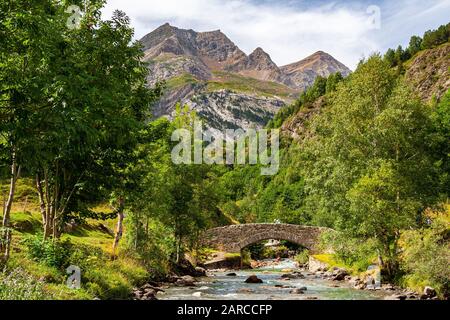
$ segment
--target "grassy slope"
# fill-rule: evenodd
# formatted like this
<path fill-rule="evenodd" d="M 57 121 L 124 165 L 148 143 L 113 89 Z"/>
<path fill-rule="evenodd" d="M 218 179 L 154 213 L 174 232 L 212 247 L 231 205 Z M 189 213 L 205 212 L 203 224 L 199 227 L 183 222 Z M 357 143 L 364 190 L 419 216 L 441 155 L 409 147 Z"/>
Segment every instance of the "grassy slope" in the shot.
<path fill-rule="evenodd" d="M 216 91 L 222 89 L 227 89 L 233 91 L 249 93 L 269 97 L 279 97 L 285 99 L 293 98 L 296 94 L 295 91 L 281 84 L 275 83 L 276 82 L 263 81 L 252 78 L 242 76 L 237 74 L 224 72 L 213 72 L 214 78 L 210 81 L 208 83 L 207 87 L 208 91 Z"/>
<path fill-rule="evenodd" d="M 358 275 L 365 272 L 365 270 L 362 270 L 356 266 L 346 264 L 340 261 L 339 262 L 333 254 L 318 254 L 312 256 L 317 260 L 326 264 L 331 268 L 335 267 L 342 268 L 346 269 L 348 271 L 353 275 Z"/>
<path fill-rule="evenodd" d="M 193 75 L 187 73 L 180 76 L 169 79 L 166 82 L 167 89 L 171 90 L 181 88 L 189 84 L 192 84 L 201 83 L 200 81 L 196 79 Z"/>
<path fill-rule="evenodd" d="M 66 283 L 67 276 L 64 271 L 33 260 L 30 256 L 24 240 L 31 236 L 41 233 L 41 219 L 31 180 L 23 179 L 18 184 L 16 200 L 12 212 L 11 221 L 14 229 L 11 259 L 8 265 L 9 269 L 21 268 L 36 279 L 45 281 L 44 289 L 51 299 L 91 299 L 95 298 L 108 299 L 126 299 L 133 287 L 143 284 L 149 278 L 149 274 L 141 264 L 135 259 L 122 255 L 115 261 L 110 260 L 113 237 L 108 233 L 99 228 L 99 222 L 89 220 L 86 225 L 76 228 L 73 232 L 63 235 L 62 240 L 69 240 L 77 248 L 85 248 L 93 254 L 80 258 L 88 267 L 82 268 L 82 289 L 74 290 L 67 288 Z M 100 222 L 106 227 L 113 230 L 114 226 L 114 220 Z M 8 185 L 4 182 L 0 185 L 0 189 L 3 194 Z"/>
<path fill-rule="evenodd" d="M 293 90 L 283 85 L 274 82 L 262 81 L 251 78 L 244 77 L 236 74 L 224 72 L 214 72 L 214 76 L 212 80 L 205 82 L 199 80 L 190 74 L 184 74 L 167 80 L 166 85 L 169 90 L 178 89 L 190 84 L 202 84 L 206 85 L 206 92 L 212 92 L 224 89 L 229 90 L 234 92 L 252 94 L 263 97 L 268 97 L 272 98 L 277 97 L 284 100 L 292 100 L 296 98 L 297 93 Z"/>

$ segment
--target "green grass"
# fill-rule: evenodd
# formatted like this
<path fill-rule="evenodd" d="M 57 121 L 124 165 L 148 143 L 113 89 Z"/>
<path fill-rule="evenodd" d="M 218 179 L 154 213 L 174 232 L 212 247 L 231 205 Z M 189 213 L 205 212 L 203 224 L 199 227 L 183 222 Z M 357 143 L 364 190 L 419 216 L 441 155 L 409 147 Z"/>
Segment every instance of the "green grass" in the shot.
<path fill-rule="evenodd" d="M 178 89 L 190 84 L 204 84 L 208 93 L 225 89 L 235 92 L 241 93 L 254 94 L 263 97 L 270 97 L 268 98 L 278 97 L 287 100 L 294 100 L 297 96 L 297 92 L 286 86 L 273 82 L 257 80 L 257 79 L 246 77 L 236 74 L 219 71 L 213 73 L 213 79 L 207 82 L 199 80 L 192 75 L 187 73 L 166 80 L 166 88 L 169 90 L 173 90 Z"/>
<path fill-rule="evenodd" d="M 336 258 L 335 255 L 331 254 L 320 254 L 318 255 L 313 255 L 314 258 L 319 261 L 326 264 L 331 268 L 335 267 L 347 269 L 346 270 L 353 275 L 357 275 L 366 270 L 361 270 L 358 266 L 346 264 Z"/>
<path fill-rule="evenodd" d="M 82 272 L 82 285 L 80 290 L 74 290 L 67 288 L 66 283 L 67 276 L 64 270 L 48 266 L 44 263 L 33 259 L 30 255 L 28 249 L 23 240 L 31 234 L 14 231 L 13 236 L 13 251 L 8 266 L 8 270 L 22 269 L 37 281 L 40 280 L 44 282 L 44 290 L 48 299 L 63 300 L 88 300 L 96 298 L 105 299 L 127 299 L 134 287 L 141 285 L 149 279 L 150 275 L 138 261 L 125 255 L 120 255 L 118 259 L 113 262 L 110 258 L 110 249 L 112 242 L 112 237 L 99 231 L 87 230 L 82 233 L 63 235 L 62 240 L 70 239 L 75 250 L 83 248 L 92 254 L 78 256 L 73 260 L 73 265 L 80 265 Z"/>
<path fill-rule="evenodd" d="M 259 80 L 231 73 L 223 72 L 213 72 L 214 79 L 207 83 L 207 88 L 208 92 L 218 91 L 216 90 L 226 89 L 232 91 L 256 94 L 261 96 L 272 97 L 278 96 L 284 98 L 291 98 L 295 97 L 295 92 L 286 86 L 273 82 Z"/>
<path fill-rule="evenodd" d="M 187 73 L 180 76 L 169 79 L 166 82 L 167 89 L 171 90 L 183 87 L 189 84 L 201 83 L 200 82 L 200 81 L 196 79 L 193 75 Z"/>
<path fill-rule="evenodd" d="M 39 208 L 38 201 L 38 197 L 34 185 L 34 180 L 27 178 L 23 178 L 18 180 L 16 186 L 12 212 L 38 212 Z M 0 193 L 2 204 L 5 199 L 9 193 L 9 180 L 0 180 Z"/>
<path fill-rule="evenodd" d="M 15 233 L 13 246 L 15 249 L 8 264 L 8 268 L 12 270 L 20 268 L 37 280 L 41 280 L 45 283 L 44 289 L 48 297 L 55 300 L 66 299 L 82 300 L 98 298 L 103 299 L 127 299 L 135 286 L 141 285 L 151 277 L 144 267 L 137 261 L 130 257 L 121 255 L 117 260 L 111 261 L 109 251 L 104 251 L 103 246 L 98 244 L 103 242 L 105 237 L 96 233 L 90 233 L 85 236 L 64 235 L 63 239 L 70 239 L 73 244 L 75 250 L 84 248 L 93 255 L 80 255 L 69 263 L 80 266 L 82 274 L 82 285 L 80 290 L 74 290 L 67 288 L 66 283 L 67 276 L 64 270 L 48 266 L 44 263 L 33 259 L 29 254 L 27 246 L 23 244 L 23 240 L 26 236 L 22 234 Z M 96 253 L 101 252 L 100 257 Z"/>
<path fill-rule="evenodd" d="M 42 233 L 42 224 L 37 197 L 36 197 L 32 179 L 20 179 L 17 184 L 17 191 L 11 214 L 11 223 L 13 228 L 12 249 L 11 256 L 5 273 L 0 273 L 0 296 L 15 299 L 89 300 L 94 298 L 107 299 L 127 299 L 134 287 L 144 284 L 151 276 L 144 266 L 135 258 L 128 256 L 123 252 L 119 250 L 119 257 L 116 261 L 111 260 L 113 236 L 100 227 L 101 224 L 113 231 L 115 224 L 115 219 L 104 221 L 87 220 L 85 224 L 76 228 L 72 233 L 63 235 L 61 241 L 70 240 L 77 254 L 70 257 L 72 263 L 82 268 L 82 282 L 81 289 L 75 290 L 68 288 L 66 284 L 67 275 L 64 270 L 48 266 L 43 262 L 33 259 L 24 240 Z M 16 282 L 26 287 L 36 282 L 36 289 L 21 293 L 8 286 Z M 0 181 L 0 190 L 4 193 L 9 190 L 8 181 Z M 106 205 L 100 205 L 93 211 L 109 212 L 110 208 Z M 8 275 L 17 273 L 16 277 L 8 281 Z"/>
<path fill-rule="evenodd" d="M 241 256 L 241 254 L 239 253 L 226 253 L 225 256 L 226 259 L 231 259 L 240 258 Z"/>
<path fill-rule="evenodd" d="M 63 235 L 62 239 L 69 239 L 72 243 L 77 244 L 83 244 L 88 245 L 102 249 L 106 253 L 112 253 L 112 249 L 113 237 L 110 235 L 101 231 L 94 225 L 86 225 L 79 227 L 72 233 Z"/>
<path fill-rule="evenodd" d="M 24 233 L 36 233 L 41 231 L 42 220 L 40 214 L 29 212 L 14 212 L 11 216 L 11 224 L 13 228 L 17 231 Z"/>

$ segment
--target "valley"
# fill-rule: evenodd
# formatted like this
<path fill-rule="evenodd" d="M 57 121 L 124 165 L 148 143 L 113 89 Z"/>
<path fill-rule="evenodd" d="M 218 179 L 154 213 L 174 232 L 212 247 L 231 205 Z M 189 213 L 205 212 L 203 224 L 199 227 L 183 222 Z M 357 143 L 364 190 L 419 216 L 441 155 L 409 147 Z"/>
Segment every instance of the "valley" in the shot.
<path fill-rule="evenodd" d="M 260 23 L 239 33 L 222 19 L 209 23 L 171 18 L 171 14 L 151 15 L 158 7 L 142 3 L 142 12 L 127 14 L 119 9 L 104 17 L 105 0 L 79 1 L 68 8 L 66 1 L 0 0 L 0 194 L 2 201 L 0 232 L 0 300 L 249 300 L 448 300 L 450 296 L 450 27 L 448 17 L 416 22 L 423 34 L 405 36 L 403 22 L 389 21 L 395 27 L 367 30 L 365 13 L 345 6 L 308 9 L 309 14 L 339 13 L 338 30 L 312 31 L 314 21 L 306 19 L 291 2 L 281 13 L 268 2 L 250 5 L 264 10 L 264 23 L 289 17 L 290 28 L 268 35 Z M 294 47 L 288 41 L 302 41 L 302 35 L 314 36 L 297 57 L 297 49 L 289 53 L 291 63 L 279 66 L 280 51 L 271 46 L 275 59 L 261 47 L 280 37 L 283 51 Z M 237 144 L 206 145 L 228 129 L 248 131 Z M 201 32 L 192 30 L 217 29 L 220 22 L 248 50 L 247 54 L 221 30 Z M 438 15 L 435 5 L 410 17 Z M 366 53 L 372 48 L 364 38 L 374 34 L 374 48 L 395 47 Z M 195 7 L 186 8 L 187 1 L 177 5 L 190 16 Z M 351 70 L 332 55 L 354 63 Z M 342 13 L 347 20 L 362 29 L 341 23 Z M 248 18 L 238 9 L 239 23 Z M 209 131 L 197 130 L 201 120 Z M 159 8 L 175 9 L 158 1 Z M 50 307 L 47 316 L 59 315 Z M 232 1 L 231 6 L 251 4 Z M 326 30 L 331 24 L 320 22 Z"/>

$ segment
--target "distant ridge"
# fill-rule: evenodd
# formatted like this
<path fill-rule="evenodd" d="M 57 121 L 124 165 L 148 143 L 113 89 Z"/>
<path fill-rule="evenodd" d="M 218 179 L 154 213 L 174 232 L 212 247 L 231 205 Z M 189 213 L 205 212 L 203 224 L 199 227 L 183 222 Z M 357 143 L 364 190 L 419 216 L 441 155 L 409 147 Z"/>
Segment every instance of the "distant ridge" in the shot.
<path fill-rule="evenodd" d="M 208 128 L 220 130 L 229 128 L 242 129 L 263 127 L 272 119 L 279 109 L 295 100 L 300 93 L 312 85 L 318 76 L 326 77 L 339 71 L 345 76 L 351 73 L 349 69 L 330 55 L 323 52 L 318 52 L 304 59 L 290 65 L 279 67 L 263 49 L 258 47 L 248 56 L 231 40 L 219 30 L 204 32 L 181 29 L 166 23 L 145 36 L 140 41 L 143 46 L 145 61 L 149 63 L 148 83 L 150 86 L 162 81 L 166 81 L 166 92 L 153 111 L 155 117 L 167 116 L 172 117 L 177 103 L 186 104 L 208 123 Z"/>
<path fill-rule="evenodd" d="M 334 73 L 339 72 L 346 76 L 350 74 L 350 69 L 327 53 L 319 51 L 304 59 L 286 66 L 278 67 L 272 60 L 269 54 L 261 48 L 257 48 L 248 56 L 239 48 L 224 34 L 219 30 L 207 32 L 198 32 L 176 28 L 167 23 L 143 37 L 140 41 L 143 45 L 147 60 L 151 60 L 164 55 L 185 56 L 191 59 L 195 66 L 192 71 L 192 75 L 204 80 L 210 79 L 212 71 L 228 71 L 260 80 L 277 82 L 299 91 L 303 91 L 312 84 L 317 76 L 322 76 L 326 77 Z"/>

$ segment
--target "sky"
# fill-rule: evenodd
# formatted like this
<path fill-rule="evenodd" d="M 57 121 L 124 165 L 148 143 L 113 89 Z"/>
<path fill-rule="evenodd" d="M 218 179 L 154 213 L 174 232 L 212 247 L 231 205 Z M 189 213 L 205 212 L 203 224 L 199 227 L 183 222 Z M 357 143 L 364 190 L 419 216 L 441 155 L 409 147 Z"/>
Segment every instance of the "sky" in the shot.
<path fill-rule="evenodd" d="M 277 65 L 281 66 L 298 61 L 319 50 L 327 52 L 354 70 L 359 61 L 375 52 L 384 52 L 390 47 L 394 48 L 400 45 L 407 46 L 411 35 L 422 35 L 427 30 L 436 28 L 440 25 L 450 22 L 450 0 L 352 0 L 348 1 L 338 0 L 333 1 L 323 0 L 177 0 L 109 0 L 103 12 L 103 18 L 110 18 L 114 10 L 119 9 L 127 13 L 135 30 L 135 38 L 139 39 L 159 26 L 167 22 L 176 27 L 198 31 L 220 30 L 245 52 L 249 55 L 256 47 L 262 47 L 272 58 Z"/>

